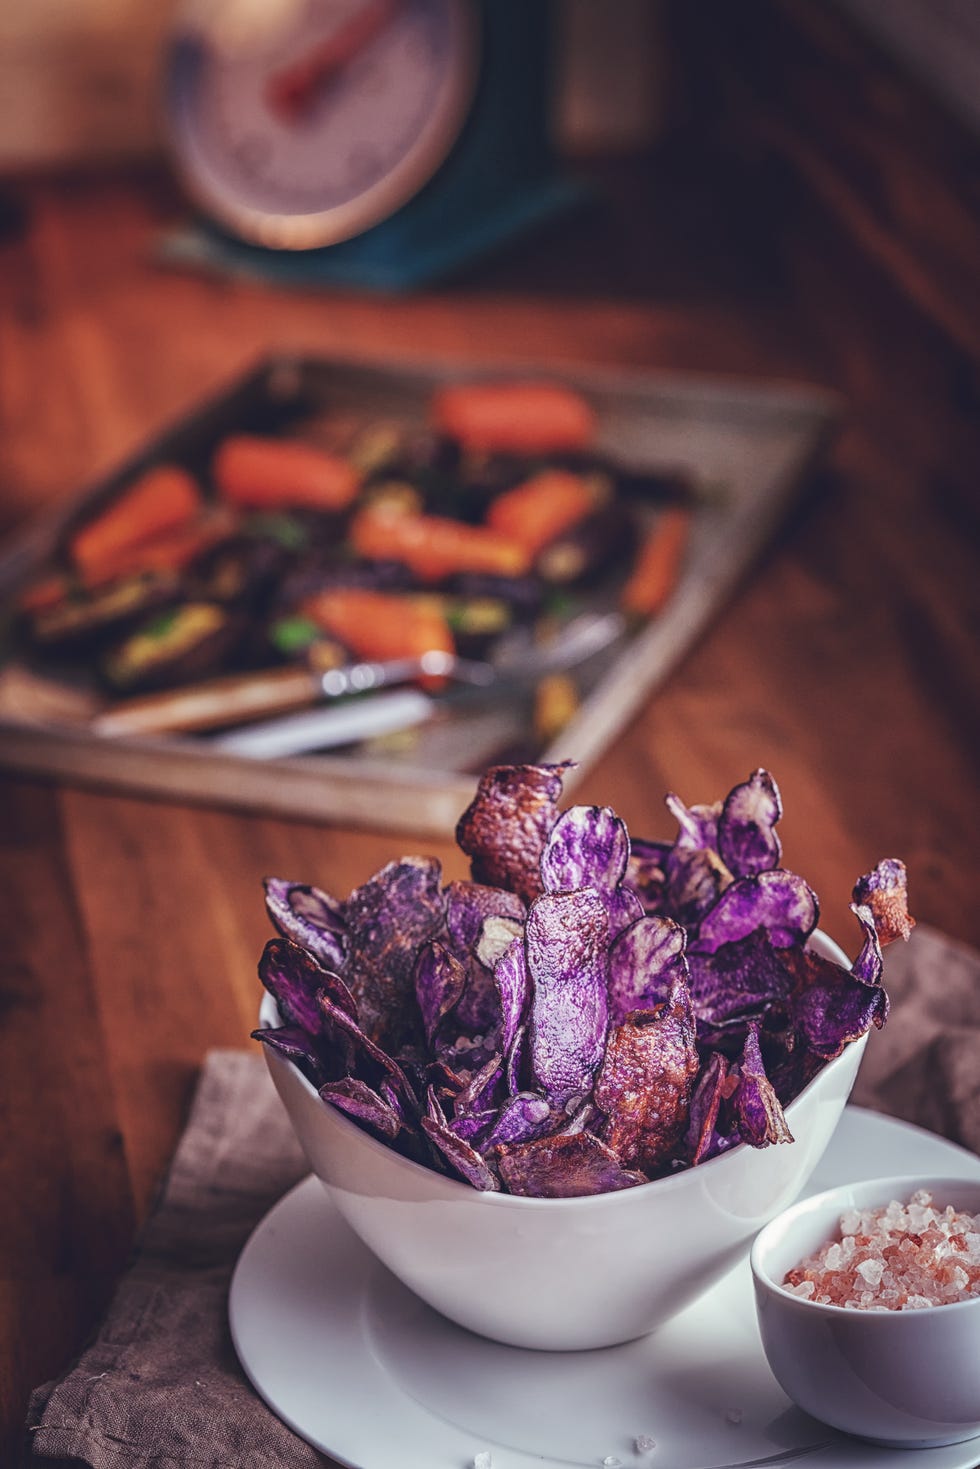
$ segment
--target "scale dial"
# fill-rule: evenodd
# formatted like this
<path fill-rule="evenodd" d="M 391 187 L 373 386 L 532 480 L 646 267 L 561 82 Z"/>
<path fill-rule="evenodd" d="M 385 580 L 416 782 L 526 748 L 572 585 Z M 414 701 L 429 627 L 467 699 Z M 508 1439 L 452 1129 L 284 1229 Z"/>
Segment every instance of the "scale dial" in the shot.
<path fill-rule="evenodd" d="M 472 0 L 192 0 L 180 17 L 168 64 L 167 101 L 172 140 L 183 181 L 198 204 L 221 225 L 249 241 L 273 248 L 304 249 L 333 244 L 362 232 L 399 209 L 434 174 L 456 140 L 472 99 L 477 67 L 477 29 Z"/>

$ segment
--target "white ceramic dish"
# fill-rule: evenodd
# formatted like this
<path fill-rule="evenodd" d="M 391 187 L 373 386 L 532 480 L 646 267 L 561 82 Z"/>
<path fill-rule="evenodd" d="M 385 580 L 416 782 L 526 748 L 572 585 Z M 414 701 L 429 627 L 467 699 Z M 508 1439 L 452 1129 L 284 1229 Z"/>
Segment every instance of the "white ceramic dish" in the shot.
<path fill-rule="evenodd" d="M 350 1227 L 396 1276 L 452 1321 L 503 1343 L 547 1350 L 583 1350 L 624 1342 L 645 1334 L 693 1301 L 743 1255 L 759 1228 L 797 1198 L 826 1147 L 850 1094 L 866 1041 L 865 1036 L 827 1065 L 786 1110 L 795 1142 L 758 1149 L 744 1146 L 682 1173 L 631 1189 L 588 1197 L 544 1200 L 481 1191 L 402 1158 L 323 1101 L 297 1068 L 267 1047 L 265 1053 L 271 1074 L 308 1161 Z M 850 961 L 828 939 L 816 934 L 814 945 L 844 965 Z M 263 1025 L 279 1023 L 275 1003 L 266 995 L 259 1017 Z"/>
<path fill-rule="evenodd" d="M 231 1288 L 230 1321 L 235 1346 L 249 1379 L 274 1413 L 332 1460 L 355 1469 L 470 1469 L 476 1452 L 490 1451 L 493 1469 L 595 1469 L 611 1454 L 627 1469 L 718 1469 L 734 1465 L 802 1465 L 805 1469 L 965 1469 L 980 1464 L 980 1441 L 921 1451 L 878 1448 L 825 1427 L 791 1404 L 767 1367 L 756 1323 L 750 1272 L 746 1260 L 659 1331 L 639 1341 L 602 1351 L 552 1354 L 505 1347 L 470 1334 L 428 1308 L 386 1271 L 349 1230 L 315 1179 L 310 1178 L 285 1197 L 256 1230 L 240 1258 Z M 866 1177 L 870 1172 L 908 1170 L 980 1180 L 980 1160 L 932 1134 L 860 1109 L 848 1108 L 811 1182 L 816 1190 Z M 634 1451 L 634 1439 L 649 1434 L 658 1446 L 648 1456 Z"/>
<path fill-rule="evenodd" d="M 795 1204 L 765 1227 L 755 1241 L 750 1256 L 762 1342 L 772 1371 L 788 1395 L 811 1414 L 830 1425 L 892 1447 L 933 1447 L 976 1437 L 980 1432 L 980 1297 L 932 1308 L 864 1311 L 813 1303 L 790 1293 L 780 1285 L 788 1271 L 834 1236 L 844 1209 L 884 1206 L 891 1200 L 907 1201 L 918 1187 L 930 1190 L 938 1208 L 951 1204 L 972 1214 L 980 1213 L 980 1181 L 906 1174 L 846 1184 Z"/>

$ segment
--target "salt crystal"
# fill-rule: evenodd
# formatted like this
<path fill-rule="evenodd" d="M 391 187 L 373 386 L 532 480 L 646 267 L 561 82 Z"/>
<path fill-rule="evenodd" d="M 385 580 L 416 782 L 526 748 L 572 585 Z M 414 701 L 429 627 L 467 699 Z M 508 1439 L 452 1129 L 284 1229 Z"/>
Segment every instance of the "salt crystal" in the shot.
<path fill-rule="evenodd" d="M 492 1469 L 492 1456 L 491 1452 L 487 1450 L 476 1452 L 472 1461 L 472 1469 Z"/>
<path fill-rule="evenodd" d="M 874 1287 L 879 1285 L 884 1271 L 884 1262 L 879 1258 L 866 1258 L 856 1265 L 857 1272 L 861 1275 L 868 1285 Z"/>
<path fill-rule="evenodd" d="M 613 1455 L 606 1455 L 601 1462 L 605 1469 L 622 1469 L 622 1461 L 617 1457 Z"/>
<path fill-rule="evenodd" d="M 656 1442 L 653 1438 L 646 1434 L 639 1434 L 634 1440 L 634 1449 L 637 1454 L 648 1454 L 653 1452 L 656 1448 Z"/>
<path fill-rule="evenodd" d="M 726 1422 L 734 1426 L 741 1424 L 743 1417 L 743 1410 L 736 1408 L 728 1410 L 725 1415 Z"/>

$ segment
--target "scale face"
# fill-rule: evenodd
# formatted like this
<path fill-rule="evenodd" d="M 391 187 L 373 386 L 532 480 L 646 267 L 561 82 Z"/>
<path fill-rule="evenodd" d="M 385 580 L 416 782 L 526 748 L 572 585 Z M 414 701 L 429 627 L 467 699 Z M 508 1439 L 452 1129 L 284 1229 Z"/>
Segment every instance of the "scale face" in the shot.
<path fill-rule="evenodd" d="M 472 101 L 478 67 L 478 24 L 472 0 L 192 0 L 179 15 L 168 64 L 166 98 L 172 139 L 183 181 L 192 197 L 219 225 L 249 242 L 279 249 L 311 249 L 351 238 L 391 215 L 431 178 L 456 142 Z"/>

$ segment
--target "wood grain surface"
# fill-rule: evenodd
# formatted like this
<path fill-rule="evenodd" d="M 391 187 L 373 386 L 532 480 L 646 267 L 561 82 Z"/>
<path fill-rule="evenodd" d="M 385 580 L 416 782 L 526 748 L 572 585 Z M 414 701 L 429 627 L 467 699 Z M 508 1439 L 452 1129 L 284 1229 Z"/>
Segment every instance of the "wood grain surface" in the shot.
<path fill-rule="evenodd" d="M 784 858 L 817 888 L 829 934 L 853 950 L 857 935 L 847 907 L 853 879 L 882 856 L 902 856 L 909 865 L 913 912 L 956 938 L 980 945 L 975 879 L 978 805 L 977 365 L 953 336 L 907 292 L 784 159 L 739 175 L 710 137 L 684 135 L 652 161 L 603 173 L 604 205 L 423 296 L 401 299 L 302 294 L 165 273 L 151 263 L 157 229 L 180 211 L 166 179 L 140 173 L 19 183 L 0 254 L 0 528 L 13 529 L 64 498 L 270 347 L 391 354 L 485 355 L 797 377 L 842 393 L 847 418 L 832 451 L 726 613 L 588 776 L 579 798 L 615 806 L 638 835 L 669 836 L 663 792 L 710 801 L 761 764 L 773 771 L 784 795 Z M 134 798 L 0 773 L 0 1097 L 4 1136 L 0 1156 L 0 1462 L 13 1452 L 31 1386 L 63 1370 L 99 1317 L 171 1154 L 203 1053 L 211 1046 L 247 1046 L 259 999 L 254 966 L 267 933 L 259 883 L 267 872 L 305 879 L 342 893 L 413 843 L 365 830 Z M 453 877 L 466 869 L 448 843 L 425 841 Z"/>

